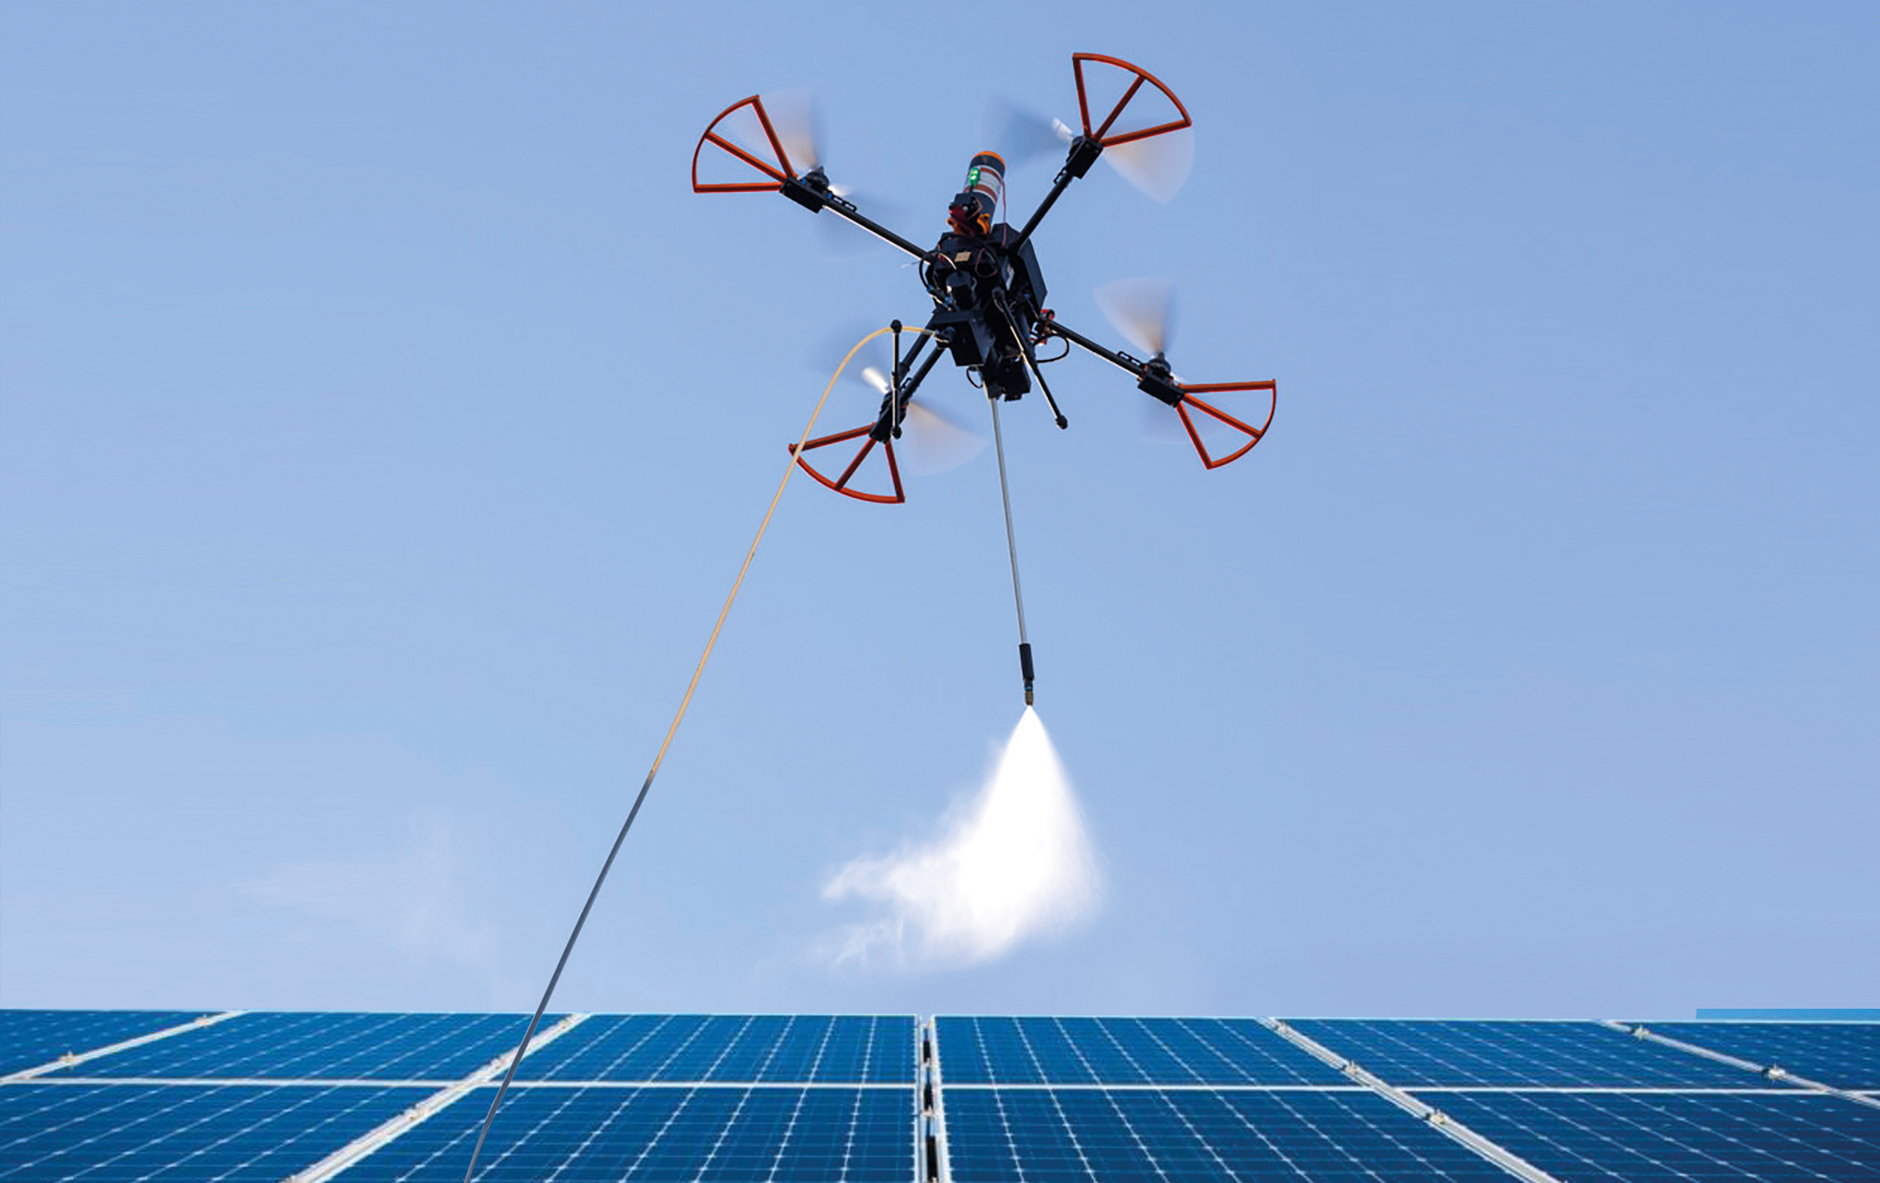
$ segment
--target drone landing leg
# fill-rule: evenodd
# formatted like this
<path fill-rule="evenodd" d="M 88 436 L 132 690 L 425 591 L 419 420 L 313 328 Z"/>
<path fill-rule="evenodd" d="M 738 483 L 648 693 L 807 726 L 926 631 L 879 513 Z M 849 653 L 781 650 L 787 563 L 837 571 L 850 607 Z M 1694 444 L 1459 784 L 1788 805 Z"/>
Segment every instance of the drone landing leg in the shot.
<path fill-rule="evenodd" d="M 1018 345 L 1021 355 L 1035 378 L 1060 431 L 1068 428 L 1068 420 L 1062 413 L 1042 373 L 1031 344 L 1016 326 L 1009 307 L 1001 294 L 998 298 L 998 304 L 1005 317 L 1006 326 Z"/>
<path fill-rule="evenodd" d="M 913 395 L 936 364 L 946 354 L 943 341 L 904 384 L 897 380 L 896 386 L 885 395 L 879 419 L 870 434 L 878 441 L 890 438 L 898 434 Z M 919 355 L 928 338 L 924 335 L 896 372 L 896 379 L 900 378 Z"/>
<path fill-rule="evenodd" d="M 1068 419 L 1062 413 L 1049 388 L 1030 347 L 1024 350 L 1025 359 L 1054 417 L 1055 423 L 1061 429 L 1068 429 Z"/>

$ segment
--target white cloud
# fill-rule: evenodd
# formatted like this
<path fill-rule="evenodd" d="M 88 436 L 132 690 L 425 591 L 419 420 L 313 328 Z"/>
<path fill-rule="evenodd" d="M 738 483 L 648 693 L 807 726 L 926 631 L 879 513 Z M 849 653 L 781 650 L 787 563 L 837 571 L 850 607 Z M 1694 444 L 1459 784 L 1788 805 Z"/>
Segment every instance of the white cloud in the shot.
<path fill-rule="evenodd" d="M 1090 915 L 1099 903 L 1101 881 L 1069 782 L 1039 718 L 1028 708 L 980 793 L 942 821 L 943 836 L 928 844 L 912 844 L 890 857 L 855 859 L 835 874 L 822 889 L 826 900 L 854 898 L 875 903 L 884 914 L 830 934 L 820 952 L 837 963 L 877 961 L 970 964 L 1002 956 L 1027 939 L 1057 934 Z"/>
<path fill-rule="evenodd" d="M 283 864 L 259 881 L 243 885 L 244 893 L 270 904 L 356 928 L 399 949 L 412 962 L 440 959 L 468 967 L 492 967 L 497 945 L 494 927 L 472 917 L 463 892 L 459 861 L 448 827 L 436 822 L 415 829 L 411 845 L 383 859 L 356 861 L 307 861 Z"/>

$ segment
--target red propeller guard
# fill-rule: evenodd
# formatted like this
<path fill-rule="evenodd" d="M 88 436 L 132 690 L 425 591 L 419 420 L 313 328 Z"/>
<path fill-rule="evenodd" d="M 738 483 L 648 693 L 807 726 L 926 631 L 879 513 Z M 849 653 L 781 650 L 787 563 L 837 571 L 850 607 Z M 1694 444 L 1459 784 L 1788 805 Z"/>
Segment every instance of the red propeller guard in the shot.
<path fill-rule="evenodd" d="M 1276 408 L 1276 382 L 1272 380 L 1252 382 L 1182 385 L 1183 399 L 1176 407 L 1190 440 L 1208 470 L 1226 465 L 1243 456 L 1261 441 L 1271 424 Z M 1220 393 L 1256 390 L 1269 391 L 1272 396 L 1265 421 L 1257 428 L 1194 396 L 1198 393 Z M 1217 458 L 1210 453 L 1201 438 L 1190 412 L 1190 408 L 1248 436 L 1248 442 L 1229 454 Z"/>
<path fill-rule="evenodd" d="M 692 163 L 692 182 L 694 191 L 700 193 L 773 191 L 796 174 L 759 96 L 752 95 L 728 107 L 714 119 L 698 141 Z M 764 160 L 717 133 L 716 129 L 738 110 L 747 106 L 752 108 L 775 155 L 775 163 Z M 708 142 L 770 178 L 766 181 L 736 182 L 701 182 L 698 173 L 700 156 Z"/>
<path fill-rule="evenodd" d="M 848 483 L 878 444 L 869 434 L 874 428 L 871 424 L 805 442 L 800 451 L 795 444 L 788 445 L 798 465 L 819 483 L 845 496 L 864 501 L 883 504 L 899 504 L 906 500 L 891 439 L 878 442 L 886 458 L 888 472 L 893 490 L 892 495 L 868 492 L 848 487 Z M 833 480 L 810 464 L 805 452 L 857 439 L 863 438 L 862 444 L 839 476 Z"/>
<path fill-rule="evenodd" d="M 1141 140 L 1192 126 L 1192 121 L 1183 104 L 1166 85 L 1143 69 L 1121 59 L 1101 54 L 1073 53 L 1073 63 L 1084 135 L 1108 147 Z M 1085 62 L 1094 62 L 1119 68 L 1134 76 L 1127 89 L 1100 124 L 1093 129 L 1091 121 L 1084 71 Z M 1109 131 L 1123 111 L 1137 95 L 1145 82 L 1157 88 L 1173 105 L 1180 118 L 1142 129 L 1110 135 Z"/>

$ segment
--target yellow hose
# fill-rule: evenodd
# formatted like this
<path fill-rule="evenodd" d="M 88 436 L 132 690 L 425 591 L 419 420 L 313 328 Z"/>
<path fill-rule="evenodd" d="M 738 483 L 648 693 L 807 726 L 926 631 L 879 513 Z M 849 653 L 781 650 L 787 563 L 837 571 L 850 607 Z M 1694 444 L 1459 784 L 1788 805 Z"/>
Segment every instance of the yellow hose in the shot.
<path fill-rule="evenodd" d="M 873 331 L 856 343 L 838 366 L 814 408 L 767 509 L 714 626 L 677 711 L 632 806 L 595 881 L 522 1040 L 518 1045 L 483 1123 L 464 1178 L 469 1183 L 493 1118 L 539 1025 L 585 922 L 617 855 L 640 810 L 686 712 L 729 613 L 782 496 L 797 465 L 797 461 L 831 392 L 856 354 L 871 341 L 896 329 L 892 325 Z M 930 330 L 905 328 L 900 330 L 930 336 Z"/>

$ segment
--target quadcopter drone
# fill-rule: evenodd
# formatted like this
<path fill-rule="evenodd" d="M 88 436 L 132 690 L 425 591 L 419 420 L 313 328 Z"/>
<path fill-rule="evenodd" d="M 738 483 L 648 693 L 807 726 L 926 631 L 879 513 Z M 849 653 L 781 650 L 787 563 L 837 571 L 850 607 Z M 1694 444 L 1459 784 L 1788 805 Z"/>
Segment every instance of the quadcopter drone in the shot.
<path fill-rule="evenodd" d="M 1243 456 L 1262 440 L 1273 418 L 1277 385 L 1272 380 L 1196 385 L 1178 379 L 1166 358 L 1166 299 L 1122 298 L 1105 310 L 1150 357 L 1147 361 L 1108 348 L 1061 323 L 1044 303 L 1046 288 L 1032 241 L 1034 232 L 1073 180 L 1083 177 L 1104 153 L 1187 131 L 1193 122 L 1175 94 L 1155 76 L 1117 57 L 1072 54 L 1082 127 L 1081 134 L 1058 122 L 1049 129 L 1068 144 L 1068 155 L 1042 202 L 1018 231 L 997 218 L 1005 187 L 1005 159 L 989 150 L 972 157 L 963 188 L 949 203 L 946 229 L 935 246 L 927 250 L 869 218 L 825 174 L 806 126 L 779 125 L 761 96 L 752 95 L 723 110 L 708 126 L 695 149 L 691 171 L 694 192 L 777 192 L 814 213 L 827 210 L 912 256 L 935 310 L 911 351 L 902 354 L 900 321 L 893 322 L 893 361 L 887 374 L 873 373 L 883 401 L 873 422 L 790 446 L 796 464 L 823 485 L 853 499 L 900 504 L 905 497 L 895 450 L 916 393 L 941 358 L 948 355 L 989 398 L 1017 613 L 1020 665 L 1026 706 L 1034 703 L 1035 668 L 1027 633 L 999 420 L 999 405 L 1027 394 L 1035 380 L 1060 430 L 1069 426 L 1041 370 L 1079 346 L 1134 376 L 1139 390 L 1172 409 L 1207 469 L 1219 468 Z M 1257 426 L 1201 398 L 1237 392 L 1265 393 L 1264 419 Z M 850 484 L 877 447 L 885 458 L 890 492 L 865 491 Z M 810 452 L 849 445 L 855 451 L 833 477 L 811 462 Z M 1099 122 L 1092 124 L 1092 77 L 1119 95 Z M 735 170 L 738 180 L 705 180 L 700 174 L 701 159 Z M 1213 451 L 1203 436 L 1203 428 L 1230 431 L 1230 446 Z M 1037 348 L 1055 336 L 1067 343 L 1061 353 L 1041 358 Z"/>
<path fill-rule="evenodd" d="M 891 374 L 877 376 L 882 403 L 874 422 L 810 440 L 793 450 L 802 469 L 826 487 L 861 501 L 896 504 L 906 500 L 894 448 L 916 393 L 942 356 L 949 356 L 985 392 L 996 413 L 998 402 L 1016 400 L 1037 384 L 1059 429 L 1069 427 L 1041 369 L 1078 346 L 1136 377 L 1138 389 L 1173 410 L 1206 468 L 1214 470 L 1244 456 L 1263 438 L 1272 420 L 1277 390 L 1273 380 L 1190 385 L 1175 376 L 1165 355 L 1165 310 L 1135 308 L 1110 312 L 1127 334 L 1151 356 L 1146 361 L 1104 346 L 1063 324 L 1045 304 L 1046 289 L 1032 235 L 1072 181 L 1085 176 L 1104 151 L 1182 132 L 1193 122 L 1175 93 L 1147 71 L 1113 56 L 1078 53 L 1071 56 L 1082 123 L 1081 134 L 1060 123 L 1053 126 L 1069 154 L 1047 194 L 1021 229 L 998 220 L 1007 163 L 996 151 L 973 156 L 962 189 L 949 204 L 946 230 L 933 248 L 924 248 L 867 217 L 827 176 L 807 135 L 775 120 L 760 95 L 746 98 L 721 111 L 699 139 L 692 163 L 693 190 L 700 193 L 777 192 L 814 213 L 828 210 L 913 257 L 935 310 L 912 350 L 902 356 L 897 320 Z M 1265 416 L 1257 425 L 1201 398 L 1233 392 L 1264 392 Z M 865 491 L 850 484 L 877 446 L 885 458 L 890 492 Z M 852 444 L 856 451 L 832 477 L 812 463 L 809 452 Z M 1101 121 L 1092 124 L 1092 91 L 1121 92 Z M 701 180 L 700 159 L 733 169 L 740 180 Z M 1054 336 L 1067 342 L 1062 353 L 1041 357 L 1038 348 Z M 1228 447 L 1210 449 L 1202 431 L 1228 435 Z"/>

